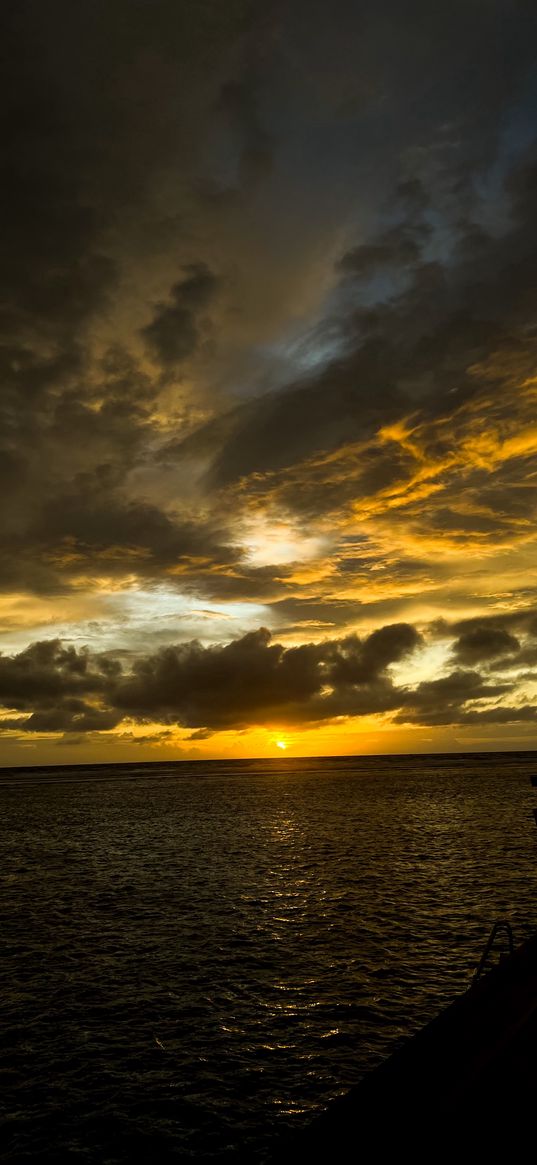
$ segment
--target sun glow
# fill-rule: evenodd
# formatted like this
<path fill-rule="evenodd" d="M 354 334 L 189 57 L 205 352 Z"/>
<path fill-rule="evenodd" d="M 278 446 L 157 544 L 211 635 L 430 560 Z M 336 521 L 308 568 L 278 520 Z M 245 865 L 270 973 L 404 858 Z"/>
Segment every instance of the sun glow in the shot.
<path fill-rule="evenodd" d="M 296 562 L 302 563 L 321 555 L 325 549 L 325 539 L 321 537 L 312 537 L 303 534 L 289 523 L 274 520 L 260 516 L 245 529 L 246 558 L 249 563 L 257 567 L 271 565 L 284 565 Z"/>
<path fill-rule="evenodd" d="M 283 740 L 282 742 L 281 740 L 276 742 L 277 747 L 281 750 L 285 750 L 287 749 L 287 745 Z"/>

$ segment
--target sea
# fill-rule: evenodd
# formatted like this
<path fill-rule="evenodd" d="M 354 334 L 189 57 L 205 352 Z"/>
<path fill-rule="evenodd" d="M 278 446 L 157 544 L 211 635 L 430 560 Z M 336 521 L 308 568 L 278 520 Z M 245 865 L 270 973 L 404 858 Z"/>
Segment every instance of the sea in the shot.
<path fill-rule="evenodd" d="M 536 753 L 287 759 L 0 770 L 1 838 L 0 1133 L 3 1163 L 117 1165 L 129 1162 L 268 1162 L 283 1135 L 306 1124 L 470 985 L 490 929 L 497 919 L 508 919 L 518 944 L 537 927 L 537 794 L 529 780 L 537 771 Z"/>

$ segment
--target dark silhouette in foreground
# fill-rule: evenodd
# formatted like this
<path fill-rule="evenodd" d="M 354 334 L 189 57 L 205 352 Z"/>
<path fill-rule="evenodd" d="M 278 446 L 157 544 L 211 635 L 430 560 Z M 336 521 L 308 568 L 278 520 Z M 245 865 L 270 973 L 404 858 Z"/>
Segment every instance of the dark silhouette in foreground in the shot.
<path fill-rule="evenodd" d="M 486 1154 L 492 1162 L 514 1146 L 523 1147 L 528 1160 L 533 1159 L 537 1111 L 537 934 L 474 983 L 470 989 L 370 1074 L 354 1090 L 335 1102 L 305 1130 L 280 1145 L 272 1157 L 275 1164 L 397 1160 L 400 1153 L 411 1154 L 410 1159 L 433 1162 L 446 1159 L 483 1162 Z"/>

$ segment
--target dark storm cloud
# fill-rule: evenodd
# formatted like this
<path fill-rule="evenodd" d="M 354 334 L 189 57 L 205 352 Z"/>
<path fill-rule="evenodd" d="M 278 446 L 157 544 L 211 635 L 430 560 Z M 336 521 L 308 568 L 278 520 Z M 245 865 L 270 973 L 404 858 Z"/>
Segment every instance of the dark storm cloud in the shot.
<path fill-rule="evenodd" d="M 380 357 L 375 345 L 369 345 L 358 356 L 340 360 L 321 375 L 288 386 L 277 393 L 238 407 L 233 413 L 217 418 L 180 445 L 170 445 L 166 456 L 196 457 L 209 452 L 212 459 L 209 480 L 213 487 L 225 486 L 243 477 L 285 469 L 321 449 L 331 449 L 358 433 L 363 437 L 371 437 L 390 414 L 390 403 L 394 403 L 395 389 L 374 371 Z M 319 509 L 317 493 L 323 490 L 322 478 L 314 487 L 316 494 L 314 508 Z"/>
<path fill-rule="evenodd" d="M 222 646 L 203 648 L 197 641 L 169 647 L 135 661 L 130 674 L 123 674 L 118 661 L 65 647 L 56 641 L 37 643 L 16 657 L 0 657 L 0 698 L 5 708 L 29 713 L 27 720 L 5 720 L 4 728 L 28 731 L 82 731 L 114 727 L 124 716 L 144 722 L 155 720 L 195 728 L 213 730 L 267 723 L 272 719 L 316 721 L 340 716 L 382 711 L 397 707 L 401 700 L 387 673 L 388 667 L 412 652 L 421 641 L 418 634 L 410 625 L 400 624 L 381 628 L 362 641 L 355 637 L 289 648 L 273 642 L 265 628 Z"/>
<path fill-rule="evenodd" d="M 398 662 L 418 646 L 420 642 L 420 637 L 414 628 L 407 624 L 395 624 L 375 631 L 361 644 L 354 636 L 342 641 L 341 650 L 333 664 L 331 676 L 336 687 L 342 684 L 354 684 L 367 683 L 373 677 L 384 671 L 392 663 Z"/>
<path fill-rule="evenodd" d="M 117 673 L 117 666 L 108 659 L 90 655 L 88 651 L 78 652 L 72 647 L 65 647 L 58 639 L 35 643 L 15 657 L 0 656 L 0 697 L 5 705 L 22 710 L 28 707 L 60 697 L 103 690 L 111 677 Z"/>
<path fill-rule="evenodd" d="M 133 678 L 118 687 L 115 694 L 115 703 L 129 713 L 177 718 L 178 722 L 193 727 L 219 728 L 266 722 L 274 718 L 316 720 L 349 713 L 352 706 L 363 711 L 389 707 L 393 700 L 391 683 L 385 676 L 386 668 L 413 650 L 420 640 L 414 629 L 405 624 L 381 629 L 361 643 L 356 637 L 284 649 L 280 644 L 271 644 L 269 632 L 261 630 L 223 647 L 202 648 L 197 643 L 165 649 L 135 666 Z"/>
<path fill-rule="evenodd" d="M 211 561 L 227 561 L 230 565 L 235 556 L 232 550 L 218 544 L 216 531 L 195 522 L 176 519 L 147 503 L 131 501 L 103 490 L 92 492 L 88 487 L 89 483 L 81 483 L 82 488 L 70 497 L 56 498 L 47 505 L 41 515 L 49 547 L 55 547 L 60 559 L 63 545 L 66 551 L 66 566 L 69 567 L 69 557 L 79 553 L 84 560 L 96 567 L 100 555 L 112 562 L 115 551 L 140 558 L 140 570 L 144 574 L 144 561 L 147 561 L 147 572 L 157 574 L 167 567 L 179 565 L 182 559 L 193 556 Z M 35 545 L 39 545 L 40 521 L 31 532 Z"/>
<path fill-rule="evenodd" d="M 482 255 L 460 258 L 460 250 L 471 232 L 465 225 L 451 232 L 451 247 L 457 243 L 454 254 L 441 261 L 430 256 L 412 265 L 409 284 L 401 291 L 383 292 L 383 298 L 368 305 L 358 303 L 353 313 L 342 317 L 344 347 L 349 349 L 315 375 L 290 384 L 283 389 L 212 423 L 187 441 L 182 451 L 187 456 L 212 447 L 212 481 L 221 487 L 239 478 L 291 468 L 298 462 L 352 441 L 369 442 L 378 430 L 413 413 L 422 423 L 447 418 L 464 406 L 485 407 L 490 391 L 497 391 L 494 367 L 481 382 L 472 370 L 493 355 L 499 370 L 504 356 L 524 369 L 533 362 L 534 337 L 531 329 L 536 303 L 533 273 L 537 256 L 536 210 L 529 197 L 523 205 L 511 203 L 514 225 L 501 237 L 484 234 Z M 343 261 L 351 268 L 379 276 L 391 264 L 395 281 L 415 257 L 413 239 L 401 227 L 391 235 L 359 248 Z M 348 483 L 348 493 L 367 496 L 373 488 L 387 487 L 401 472 L 408 457 L 401 451 L 376 448 L 364 454 L 370 461 Z M 284 500 L 290 507 L 322 512 L 332 502 L 321 470 L 317 465 L 312 481 L 305 480 L 297 495 L 295 480 Z M 453 516 L 447 511 L 437 521 L 450 527 Z M 489 529 L 496 521 L 491 514 Z"/>
<path fill-rule="evenodd" d="M 223 524 L 175 513 L 168 513 L 148 502 L 133 500 L 124 494 L 116 484 L 118 463 L 108 469 L 104 465 L 98 473 L 79 473 L 71 483 L 69 492 L 57 491 L 37 509 L 22 535 L 15 529 L 4 537 L 0 559 L 0 590 L 25 589 L 53 593 L 69 587 L 78 576 L 121 575 L 134 571 L 145 578 L 160 579 L 168 572 L 190 573 L 193 578 L 223 567 L 232 573 L 240 552 L 231 543 L 231 534 L 226 534 Z"/>
<path fill-rule="evenodd" d="M 194 729 L 192 739 L 205 739 L 214 732 L 273 724 L 315 724 L 359 716 L 395 713 L 397 722 L 426 725 L 531 721 L 535 709 L 529 702 L 516 702 L 517 684 L 461 668 L 437 679 L 422 681 L 415 686 L 395 683 L 390 666 L 409 660 L 408 675 L 412 674 L 411 656 L 423 641 L 414 627 L 403 623 L 384 626 L 361 639 L 355 635 L 287 648 L 273 640 L 264 628 L 223 645 L 203 647 L 197 640 L 166 647 L 131 661 L 64 646 L 59 641 L 44 641 L 13 657 L 0 657 L 0 701 L 9 712 L 19 712 L 20 717 L 8 716 L 1 722 L 5 732 L 91 732 L 112 729 L 125 720 L 144 724 L 159 723 Z"/>
<path fill-rule="evenodd" d="M 117 277 L 116 265 L 103 243 L 103 205 L 91 194 L 88 167 L 97 160 L 99 148 L 87 119 L 86 97 L 77 85 L 67 103 L 62 90 L 68 80 L 69 66 L 62 70 L 62 35 L 55 30 L 62 27 L 64 36 L 73 19 L 65 4 L 52 3 L 45 18 L 44 6 L 25 3 L 4 8 L 1 121 L 2 139 L 2 161 L 0 195 L 4 231 L 0 286 L 0 335 L 8 338 L 6 355 L 11 373 L 11 385 L 23 408 L 29 388 L 33 398 L 38 390 L 65 385 L 66 374 L 79 356 L 78 339 L 81 326 L 103 307 Z M 77 37 L 72 47 L 80 49 Z M 79 15 L 84 23 L 83 5 Z"/>
<path fill-rule="evenodd" d="M 533 668 L 537 660 L 537 619 L 534 606 L 490 616 L 478 616 L 451 624 L 441 621 L 432 626 L 431 631 L 445 639 L 455 637 L 451 649 L 452 653 L 461 664 L 472 666 L 480 665 L 489 671 L 500 674 L 514 670 L 519 673 L 525 668 Z M 529 680 L 533 678 L 530 671 L 525 678 Z"/>
<path fill-rule="evenodd" d="M 462 664 L 473 664 L 507 655 L 512 655 L 518 652 L 520 645 L 519 640 L 504 629 L 491 627 L 483 626 L 478 626 L 463 633 L 455 643 L 453 647 L 453 653 Z"/>
<path fill-rule="evenodd" d="M 299 462 L 352 441 L 367 442 L 378 429 L 411 414 L 425 421 L 447 419 L 465 407 L 486 408 L 491 392 L 497 394 L 502 360 L 513 363 L 513 386 L 534 363 L 535 265 L 537 260 L 535 150 L 509 155 L 502 140 L 498 105 L 490 100 L 490 154 L 487 164 L 474 146 L 476 125 L 470 116 L 452 124 L 452 143 L 425 144 L 404 162 L 418 174 L 401 183 L 385 214 L 392 222 L 366 242 L 347 250 L 338 264 L 345 277 L 336 305 L 341 353 L 317 373 L 290 381 L 282 389 L 214 421 L 174 450 L 177 456 L 211 455 L 210 481 L 219 487 L 250 476 L 253 492 L 260 488 L 260 475 L 292 470 Z M 298 482 L 295 473 L 286 492 L 284 481 L 277 497 L 291 509 L 320 514 L 350 497 L 368 496 L 372 489 L 387 488 L 404 468 L 403 452 L 393 448 L 364 451 L 369 463 L 333 488 L 318 463 Z M 495 480 L 498 503 L 490 514 L 458 515 L 448 506 L 430 516 L 430 528 L 491 532 L 501 523 L 507 530 L 513 517 L 509 505 L 502 516 L 502 501 L 512 496 L 515 507 L 521 486 L 500 468 L 491 481 L 476 481 L 475 495 L 492 501 Z M 475 367 L 493 356 L 496 362 L 481 379 L 475 377 Z M 523 45 L 520 58 L 510 60 L 511 80 L 526 58 Z M 494 180 L 486 169 L 493 163 L 496 169 Z M 497 189 L 486 192 L 493 180 Z"/>
<path fill-rule="evenodd" d="M 182 279 L 177 282 L 171 289 L 169 302 L 157 304 L 153 320 L 142 329 L 142 335 L 151 351 L 165 367 L 178 364 L 195 351 L 201 339 L 203 324 L 201 316 L 210 302 L 218 285 L 218 280 L 206 265 L 200 263 L 187 268 Z"/>
<path fill-rule="evenodd" d="M 198 7 L 171 0 L 112 0 L 82 0 L 75 6 L 67 0 L 26 0 L 3 6 L 2 183 L 0 193 L 5 219 L 11 227 L 6 234 L 2 277 L 7 294 L 3 304 L 10 326 L 18 325 L 29 338 L 54 324 L 61 339 L 68 338 L 70 329 L 100 307 L 117 271 L 111 252 L 133 206 L 145 217 L 150 210 L 155 183 L 171 163 L 190 174 L 194 163 L 196 131 L 202 132 L 211 107 L 229 79 L 231 60 L 239 58 L 250 27 L 255 26 L 256 4 L 238 0 L 224 8 L 213 3 Z M 152 231 L 158 227 L 153 211 Z"/>
<path fill-rule="evenodd" d="M 120 669 L 116 662 L 105 657 L 63 646 L 58 640 L 37 642 L 15 657 L 0 656 L 0 701 L 8 709 L 31 714 L 24 719 L 5 719 L 2 724 L 4 730 L 12 729 L 33 732 L 83 732 L 114 728 L 120 718 L 115 710 L 95 705 L 95 700 L 102 701 L 110 684 L 116 679 Z"/>
<path fill-rule="evenodd" d="M 507 631 L 527 634 L 532 637 L 537 637 L 537 611 L 535 606 L 526 606 L 515 610 L 499 612 L 489 616 L 481 615 L 459 620 L 453 623 L 442 621 L 432 627 L 441 633 L 452 634 L 462 637 L 470 635 L 477 631 Z"/>
<path fill-rule="evenodd" d="M 429 725 L 443 725 L 463 723 L 470 714 L 478 720 L 483 709 L 475 709 L 471 707 L 469 712 L 466 705 L 475 701 L 488 700 L 509 694 L 513 687 L 508 683 L 491 683 L 476 671 L 457 670 L 448 675 L 435 680 L 424 681 L 418 685 L 414 691 L 408 693 L 404 701 L 405 707 L 398 714 L 396 718 L 399 722 Z"/>
<path fill-rule="evenodd" d="M 86 733 L 94 731 L 105 731 L 115 728 L 121 720 L 121 715 L 115 711 L 95 708 L 81 700 L 67 700 L 59 707 L 55 707 L 32 713 L 25 721 L 14 719 L 3 721 L 3 727 L 31 733 Z"/>
<path fill-rule="evenodd" d="M 177 192 L 172 218 L 192 207 L 193 191 L 200 176 L 200 149 L 226 84 L 232 85 L 256 23 L 256 4 L 240 0 L 232 4 L 195 6 L 163 0 L 147 5 L 144 0 L 83 0 L 75 6 L 67 0 L 25 0 L 2 8 L 2 57 L 0 199 L 4 231 L 0 277 L 0 452 L 3 483 L 9 494 L 5 575 L 16 584 L 54 591 L 58 585 L 52 565 L 31 567 L 34 528 L 47 546 L 46 495 L 77 492 L 74 480 L 81 468 L 102 478 L 107 470 L 111 492 L 144 457 L 156 438 L 150 416 L 160 387 L 141 370 L 136 345 L 139 329 L 130 327 L 121 306 L 132 282 L 140 321 L 154 315 L 141 331 L 149 349 L 168 370 L 196 351 L 203 331 L 204 313 L 218 282 L 209 267 L 163 225 L 170 212 L 158 206 L 162 183 L 174 184 Z M 174 251 L 177 278 L 166 303 L 147 288 L 144 265 L 154 254 L 161 259 L 166 244 Z M 143 542 L 145 498 L 134 498 L 141 520 L 137 543 Z M 120 322 L 111 345 L 109 320 L 120 311 Z M 109 329 L 104 343 L 94 344 L 101 327 Z M 167 522 L 153 507 L 157 526 Z M 22 554 L 20 568 L 11 560 Z M 52 553 L 56 531 L 50 530 Z"/>
<path fill-rule="evenodd" d="M 523 674 L 523 668 L 535 665 L 537 654 L 535 642 L 537 627 L 534 607 L 487 617 L 476 617 L 459 621 L 451 625 L 438 623 L 435 631 L 445 637 L 457 636 L 452 643 L 451 652 L 462 665 L 471 666 L 471 670 L 460 668 L 436 680 L 424 681 L 405 696 L 405 706 L 395 717 L 399 722 L 429 725 L 504 724 L 522 722 L 534 723 L 537 719 L 537 706 L 522 697 L 518 703 L 513 703 L 518 683 L 534 679 L 534 673 Z M 505 675 L 513 670 L 518 674 L 516 683 Z M 484 672 L 476 670 L 480 665 Z"/>

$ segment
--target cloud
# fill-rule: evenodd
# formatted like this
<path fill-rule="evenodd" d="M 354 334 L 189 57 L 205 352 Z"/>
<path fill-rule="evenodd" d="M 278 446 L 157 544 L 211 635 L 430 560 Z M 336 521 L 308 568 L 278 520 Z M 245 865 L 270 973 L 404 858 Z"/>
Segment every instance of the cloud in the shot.
<path fill-rule="evenodd" d="M 423 462 L 437 463 L 442 482 L 457 465 L 490 470 L 488 478 L 477 483 L 476 496 L 491 488 L 506 459 L 524 456 L 524 442 L 519 439 L 533 410 L 531 386 L 524 383 L 533 366 L 534 342 L 528 328 L 532 309 L 528 300 L 533 262 L 527 256 L 537 254 L 537 238 L 525 217 L 499 238 L 487 235 L 480 263 L 447 255 L 445 263 L 428 258 L 415 264 L 409 286 L 391 295 L 382 288 L 377 302 L 366 306 L 358 300 L 355 312 L 340 319 L 347 351 L 314 375 L 288 384 L 277 392 L 239 408 L 188 438 L 181 453 L 189 457 L 204 449 L 213 449 L 210 482 L 219 487 L 240 479 L 245 490 L 250 476 L 253 491 L 272 486 L 270 474 L 291 475 L 283 499 L 288 506 L 322 513 L 336 497 L 330 490 L 319 451 L 351 460 L 354 450 L 361 453 L 343 496 L 367 497 L 415 474 L 420 432 L 425 438 Z M 365 262 L 374 275 L 390 261 L 400 272 L 408 263 L 385 241 L 360 247 L 348 265 Z M 398 430 L 412 429 L 419 437 L 413 449 L 396 441 L 389 449 L 378 440 L 380 433 Z M 506 281 L 512 288 L 507 321 L 504 292 Z M 473 458 L 471 446 L 479 426 L 484 428 Z M 501 431 L 508 415 L 511 432 L 506 442 Z M 503 380 L 509 396 L 498 396 L 498 380 Z M 536 454 L 528 434 L 527 457 Z M 403 227 L 393 231 L 406 240 Z M 443 518 L 453 523 L 447 508 Z M 503 491 L 508 499 L 512 482 Z"/>
<path fill-rule="evenodd" d="M 532 637 L 537 637 L 537 609 L 533 605 L 517 607 L 512 610 L 500 611 L 488 616 L 482 615 L 458 620 L 452 623 L 442 621 L 437 624 L 436 628 L 439 633 L 454 633 L 462 638 L 470 636 L 479 631 L 490 632 L 516 632 Z"/>
<path fill-rule="evenodd" d="M 2 75 L 3 164 L 0 200 L 7 231 L 0 282 L 0 447 L 4 484 L 10 497 L 5 554 L 6 583 L 56 591 L 59 584 L 51 565 L 31 568 L 33 526 L 38 526 L 45 546 L 48 534 L 42 511 L 48 495 L 73 495 L 80 471 L 96 479 L 106 471 L 111 492 L 120 480 L 129 504 L 143 507 L 147 499 L 129 491 L 126 478 L 153 453 L 166 410 L 159 404 L 163 377 L 147 366 L 140 337 L 167 373 L 199 351 L 206 310 L 219 284 L 207 260 L 188 239 L 199 230 L 206 236 L 212 214 L 193 193 L 202 178 L 204 145 L 214 120 L 218 95 L 244 71 L 249 29 L 255 41 L 255 14 L 249 1 L 235 3 L 232 11 L 195 11 L 165 0 L 152 5 L 120 0 L 111 7 L 80 0 L 76 16 L 67 0 L 53 0 L 46 17 L 41 4 L 31 0 L 4 22 L 3 39 L 9 63 Z M 162 192 L 167 183 L 175 193 L 168 207 Z"/>
<path fill-rule="evenodd" d="M 195 643 L 173 648 L 167 648 L 135 665 L 133 677 L 118 686 L 114 696 L 115 704 L 130 714 L 172 718 L 190 727 L 211 728 L 236 727 L 282 719 L 307 720 L 326 719 L 348 713 L 355 697 L 357 709 L 383 710 L 391 700 L 391 685 L 385 670 L 417 646 L 419 638 L 413 627 L 398 625 L 375 632 L 363 642 L 352 636 L 344 640 L 286 648 L 271 643 L 268 631 L 261 629 L 222 647 L 204 649 Z"/>
<path fill-rule="evenodd" d="M 152 321 L 141 330 L 141 334 L 152 353 L 164 367 L 171 367 L 182 362 L 195 351 L 201 341 L 204 324 L 202 313 L 206 310 L 212 299 L 218 286 L 218 280 L 205 264 L 200 263 L 187 266 L 182 279 L 171 287 L 169 302 L 157 304 Z"/>
<path fill-rule="evenodd" d="M 59 732 L 83 734 L 94 731 L 107 731 L 116 727 L 121 718 L 114 710 L 94 708 L 82 701 L 70 700 L 64 703 L 62 707 L 56 708 L 50 708 L 42 711 L 34 712 L 22 723 L 16 720 L 3 722 L 9 727 L 27 732 L 46 733 L 55 733 Z"/>
<path fill-rule="evenodd" d="M 223 646 L 203 648 L 197 641 L 166 648 L 135 661 L 130 674 L 123 674 L 119 662 L 62 646 L 58 641 L 40 642 L 15 657 L 0 657 L 0 697 L 6 708 L 31 713 L 26 720 L 6 720 L 4 726 L 26 731 L 80 731 L 113 728 L 124 716 L 144 723 L 154 721 L 209 730 L 268 723 L 273 719 L 288 721 L 331 719 L 335 716 L 387 710 L 398 703 L 387 669 L 413 651 L 420 641 L 416 630 L 402 623 L 380 629 L 361 641 L 356 637 L 288 648 L 272 642 L 269 632 L 261 628 Z"/>
<path fill-rule="evenodd" d="M 490 683 L 476 671 L 457 670 L 438 679 L 421 682 L 414 691 L 407 693 L 405 707 L 396 717 L 398 721 L 407 723 L 443 725 L 464 722 L 467 714 L 466 703 L 505 695 L 511 691 L 511 685 L 507 683 Z M 480 710 L 474 713 L 476 720 L 480 718 Z"/>
<path fill-rule="evenodd" d="M 514 636 L 504 629 L 483 625 L 474 627 L 461 635 L 453 646 L 453 653 L 463 664 L 471 664 L 494 659 L 503 656 L 516 654 L 520 647 L 519 640 Z"/>
<path fill-rule="evenodd" d="M 114 728 L 121 718 L 116 711 L 103 705 L 109 687 L 120 671 L 120 665 L 107 656 L 99 656 L 64 645 L 58 639 L 35 643 L 15 657 L 0 656 L 0 701 L 8 709 L 30 714 L 25 718 L 3 719 L 2 729 L 29 732 L 83 732 Z"/>
<path fill-rule="evenodd" d="M 338 722 L 361 716 L 394 716 L 396 724 L 433 725 L 531 722 L 536 708 L 521 696 L 519 681 L 461 667 L 435 678 L 412 683 L 415 654 L 425 644 L 422 636 L 411 624 L 401 623 L 379 627 L 363 638 L 354 634 L 290 647 L 274 641 L 264 627 L 224 644 L 203 647 L 197 640 L 166 646 L 144 656 L 119 658 L 63 645 L 58 641 L 42 641 L 13 657 L 0 657 L 0 701 L 8 712 L 1 722 L 2 732 L 77 733 L 107 731 L 125 723 L 129 732 L 136 723 L 148 726 L 143 738 L 171 731 L 172 726 L 192 730 L 188 739 L 203 740 L 218 732 L 267 725 L 309 725 Z M 487 653 L 482 666 L 491 667 L 491 656 Z M 502 638 L 501 651 L 512 647 Z"/>
<path fill-rule="evenodd" d="M 480 666 L 500 676 L 506 672 L 513 671 L 520 674 L 524 668 L 533 668 L 537 659 L 537 621 L 534 607 L 530 606 L 488 616 L 477 616 L 450 624 L 440 621 L 433 625 L 432 632 L 443 637 L 456 636 L 451 646 L 452 655 L 463 664 Z M 532 680 L 531 672 L 524 678 Z"/>
<path fill-rule="evenodd" d="M 77 652 L 74 647 L 65 646 L 58 640 L 48 640 L 33 644 L 15 657 L 0 656 L 0 694 L 4 704 L 16 708 L 23 709 L 30 705 L 65 695 L 103 690 L 111 675 L 117 674 L 118 666 L 105 657 L 94 657 L 87 651 Z"/>
<path fill-rule="evenodd" d="M 388 271 L 398 273 L 408 268 L 417 266 L 422 257 L 422 246 L 431 232 L 431 227 L 423 221 L 415 227 L 407 223 L 400 224 L 384 231 L 372 242 L 359 245 L 342 256 L 338 264 L 340 271 L 355 279 L 366 280 Z"/>

